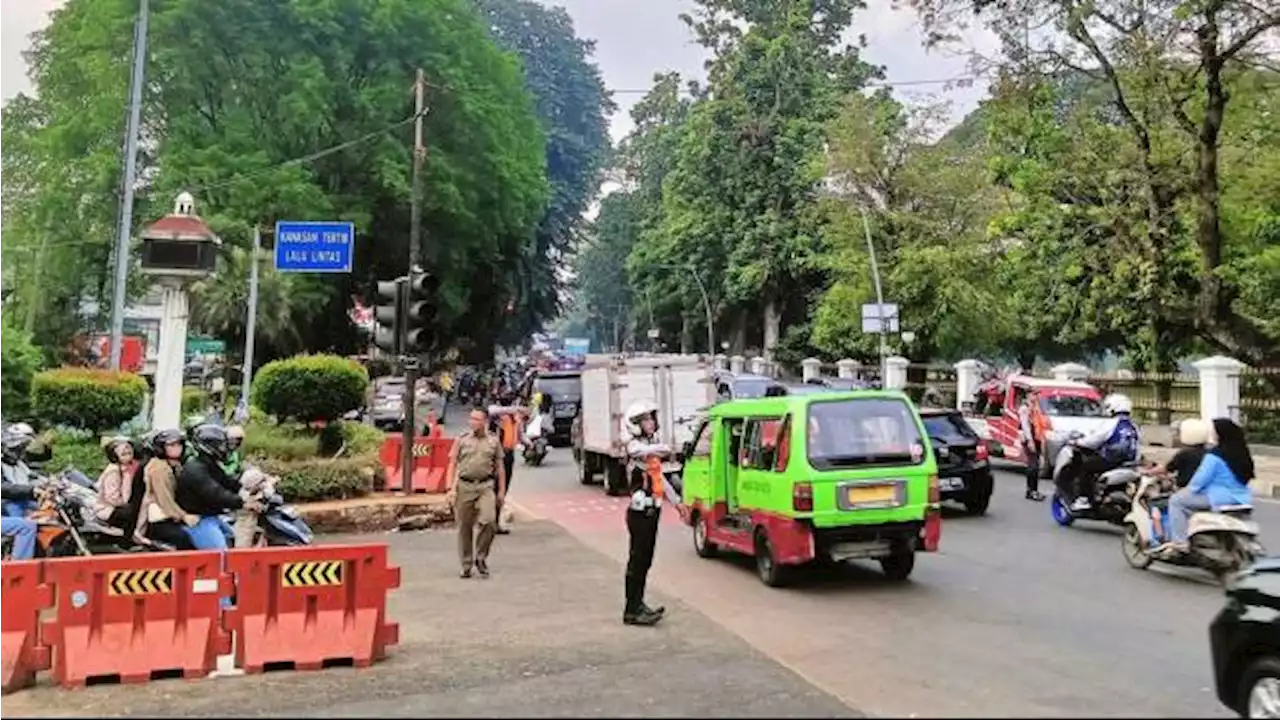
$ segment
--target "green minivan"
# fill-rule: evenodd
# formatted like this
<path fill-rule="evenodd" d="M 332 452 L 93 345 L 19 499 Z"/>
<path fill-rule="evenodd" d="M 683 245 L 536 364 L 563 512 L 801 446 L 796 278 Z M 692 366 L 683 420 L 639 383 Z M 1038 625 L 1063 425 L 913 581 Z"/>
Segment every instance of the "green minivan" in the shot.
<path fill-rule="evenodd" d="M 916 406 L 900 391 L 862 390 L 729 401 L 710 408 L 683 451 L 682 516 L 692 526 L 695 549 L 703 558 L 724 550 L 755 556 L 760 579 L 770 586 L 783 585 L 792 567 L 816 560 L 831 562 L 876 558 L 890 579 L 905 580 L 913 570 L 915 551 L 936 552 L 942 532 L 937 464 Z"/>

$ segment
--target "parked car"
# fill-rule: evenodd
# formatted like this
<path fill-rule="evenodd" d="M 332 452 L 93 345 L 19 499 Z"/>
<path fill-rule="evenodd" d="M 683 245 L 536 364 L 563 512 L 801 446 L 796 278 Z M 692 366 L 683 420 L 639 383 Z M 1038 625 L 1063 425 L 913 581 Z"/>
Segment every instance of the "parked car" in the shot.
<path fill-rule="evenodd" d="M 755 398 L 785 395 L 786 393 L 778 390 L 782 385 L 772 378 L 763 375 L 749 374 L 736 374 L 726 371 L 715 371 L 714 379 L 718 401 Z"/>
<path fill-rule="evenodd" d="M 370 415 L 375 427 L 388 431 L 394 431 L 402 429 L 405 416 L 403 397 L 406 386 L 406 381 L 404 377 L 384 377 L 375 381 L 374 394 L 370 408 Z"/>
<path fill-rule="evenodd" d="M 1210 625 L 1210 642 L 1217 696 L 1222 703 L 1243 717 L 1254 718 L 1274 717 L 1280 705 L 1280 557 L 1258 560 L 1250 569 L 1234 577 L 1227 585 L 1225 605 Z"/>
<path fill-rule="evenodd" d="M 981 439 L 959 410 L 922 407 L 919 411 L 932 444 L 938 465 L 939 487 L 942 499 L 962 502 L 969 514 L 982 515 L 987 511 L 994 487 L 987 443 Z"/>

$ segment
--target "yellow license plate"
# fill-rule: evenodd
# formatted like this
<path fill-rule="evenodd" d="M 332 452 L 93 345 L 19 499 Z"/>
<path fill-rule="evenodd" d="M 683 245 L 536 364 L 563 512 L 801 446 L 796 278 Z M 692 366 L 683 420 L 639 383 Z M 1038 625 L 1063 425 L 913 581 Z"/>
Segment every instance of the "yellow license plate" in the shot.
<path fill-rule="evenodd" d="M 847 488 L 847 499 L 850 504 L 893 504 L 896 500 L 896 487 L 892 485 L 872 485 L 870 486 L 856 486 Z"/>

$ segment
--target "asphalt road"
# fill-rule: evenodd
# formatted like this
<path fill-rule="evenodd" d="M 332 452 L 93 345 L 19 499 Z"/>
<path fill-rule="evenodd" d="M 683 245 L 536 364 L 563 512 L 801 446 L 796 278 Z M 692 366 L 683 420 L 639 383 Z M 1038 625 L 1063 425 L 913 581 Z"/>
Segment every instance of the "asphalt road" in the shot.
<path fill-rule="evenodd" d="M 68 692 L 43 684 L 5 697 L 4 716 L 51 716 L 215 717 L 219 716 L 376 717 L 855 717 L 859 714 L 774 661 L 679 600 L 657 592 L 653 601 L 666 603 L 671 618 L 656 628 L 626 627 L 621 622 L 621 570 L 614 562 L 587 548 L 551 522 L 522 523 L 517 534 L 500 538 L 491 557 L 492 579 L 459 580 L 454 532 L 447 530 L 354 537 L 325 537 L 324 542 L 390 542 L 392 562 L 402 568 L 402 587 L 390 595 L 387 615 L 400 625 L 400 644 L 392 648 L 388 659 L 364 670 L 337 668 L 316 672 L 275 672 L 253 676 L 158 681 L 137 685 L 106 685 Z"/>
<path fill-rule="evenodd" d="M 919 557 L 911 581 L 897 585 L 884 581 L 875 564 L 854 564 L 836 571 L 805 571 L 794 588 L 770 589 L 757 579 L 749 559 L 701 559 L 694 554 L 690 532 L 672 512 L 665 513 L 653 577 L 659 590 L 675 595 L 823 689 L 873 716 L 1024 716 L 1231 717 L 1213 695 L 1207 626 L 1222 604 L 1222 591 L 1207 574 L 1179 568 L 1131 570 L 1121 556 L 1119 529 L 1083 521 L 1066 530 L 1050 521 L 1047 504 L 1024 501 L 1022 476 L 1001 471 L 990 511 L 985 517 L 967 517 L 960 511 L 946 513 L 940 552 Z M 626 558 L 623 500 L 605 497 L 600 487 L 579 485 L 569 449 L 555 449 L 541 468 L 517 465 L 511 499 L 534 515 L 556 521 L 590 546 L 621 562 Z M 1260 502 L 1256 513 L 1264 538 L 1280 544 L 1280 506 Z"/>

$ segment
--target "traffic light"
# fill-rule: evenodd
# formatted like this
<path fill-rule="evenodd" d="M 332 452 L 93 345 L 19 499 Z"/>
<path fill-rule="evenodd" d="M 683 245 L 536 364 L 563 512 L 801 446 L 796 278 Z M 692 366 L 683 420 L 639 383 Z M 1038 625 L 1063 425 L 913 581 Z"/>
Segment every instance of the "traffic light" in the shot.
<path fill-rule="evenodd" d="M 409 355 L 424 354 L 434 349 L 436 336 L 438 285 L 436 277 L 429 272 L 415 271 L 408 278 L 405 320 L 405 338 L 404 353 Z"/>
<path fill-rule="evenodd" d="M 377 347 L 389 354 L 399 356 L 402 352 L 402 340 L 404 295 L 406 288 L 406 281 L 402 278 L 390 281 L 380 281 L 376 282 L 377 303 L 375 310 L 375 327 L 374 342 Z"/>

